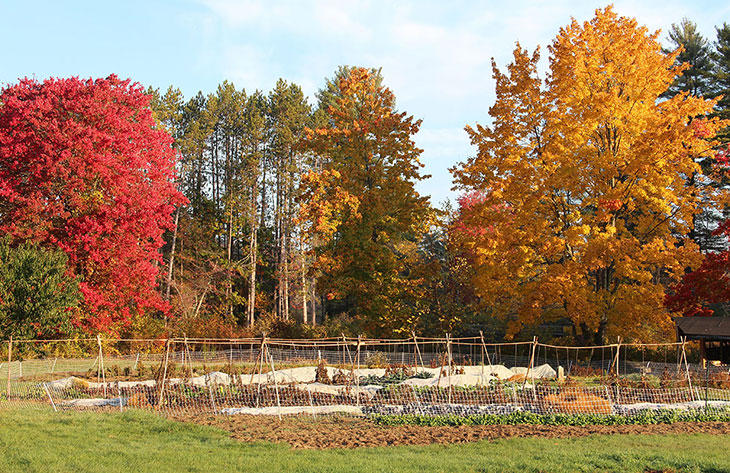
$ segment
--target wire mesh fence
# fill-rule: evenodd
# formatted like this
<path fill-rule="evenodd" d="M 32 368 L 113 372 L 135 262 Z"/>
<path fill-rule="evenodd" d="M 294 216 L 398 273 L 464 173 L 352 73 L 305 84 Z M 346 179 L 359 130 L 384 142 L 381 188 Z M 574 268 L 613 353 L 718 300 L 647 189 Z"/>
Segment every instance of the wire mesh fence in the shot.
<path fill-rule="evenodd" d="M 22 406 L 43 409 L 88 409 L 105 410 L 148 409 L 167 414 L 292 414 L 317 415 L 334 412 L 358 415 L 383 414 L 456 415 L 530 413 L 601 414 L 634 415 L 661 410 L 730 411 L 730 372 L 727 366 L 702 367 L 688 361 L 688 343 L 649 345 L 608 345 L 601 347 L 564 347 L 542 344 L 537 341 L 488 344 L 481 337 L 469 338 L 416 338 L 384 340 L 346 338 L 309 340 L 257 339 L 214 340 L 208 339 L 122 340 L 93 339 L 49 341 L 4 341 L 0 365 L 0 407 Z"/>

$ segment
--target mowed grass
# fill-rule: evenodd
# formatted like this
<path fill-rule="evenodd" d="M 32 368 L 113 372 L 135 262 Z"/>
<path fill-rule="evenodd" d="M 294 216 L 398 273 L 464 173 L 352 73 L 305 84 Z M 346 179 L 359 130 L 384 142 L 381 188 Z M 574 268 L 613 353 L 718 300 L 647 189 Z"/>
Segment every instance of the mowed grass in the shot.
<path fill-rule="evenodd" d="M 230 439 L 227 432 L 211 427 L 174 422 L 146 412 L 104 413 L 68 412 L 55 413 L 42 410 L 20 409 L 0 410 L 0 472 L 160 472 L 377 472 L 615 472 L 673 471 L 682 472 L 730 472 L 730 439 L 726 436 L 697 435 L 637 436 L 599 436 L 571 439 L 513 439 L 448 446 L 399 447 L 316 451 L 291 449 L 286 445 L 265 443 L 247 444 Z"/>

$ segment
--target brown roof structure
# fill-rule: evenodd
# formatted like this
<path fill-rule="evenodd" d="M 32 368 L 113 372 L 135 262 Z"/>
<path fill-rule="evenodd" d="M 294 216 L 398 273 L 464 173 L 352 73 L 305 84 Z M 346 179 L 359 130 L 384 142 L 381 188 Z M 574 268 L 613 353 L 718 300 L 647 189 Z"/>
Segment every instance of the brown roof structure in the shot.
<path fill-rule="evenodd" d="M 726 340 L 730 341 L 730 317 L 678 317 L 674 319 L 676 325 L 677 339 L 680 340 L 686 337 L 686 340 L 704 340 L 708 341 L 715 340 Z"/>

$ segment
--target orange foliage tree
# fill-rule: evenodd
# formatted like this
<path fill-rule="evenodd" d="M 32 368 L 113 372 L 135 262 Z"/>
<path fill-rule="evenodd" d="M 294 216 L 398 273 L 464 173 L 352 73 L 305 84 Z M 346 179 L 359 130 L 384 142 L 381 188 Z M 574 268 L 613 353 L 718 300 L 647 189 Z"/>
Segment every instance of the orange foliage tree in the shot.
<path fill-rule="evenodd" d="M 618 335 L 636 340 L 660 339 L 671 332 L 671 314 L 662 306 L 666 286 L 679 280 L 687 268 L 699 264 L 700 256 L 696 244 L 687 237 L 689 227 L 701 204 L 697 187 L 691 183 L 709 179 L 691 157 L 708 156 L 720 121 L 705 118 L 712 110 L 714 102 L 682 93 L 666 101 L 659 98 L 684 67 L 673 65 L 677 53 L 664 54 L 657 39 L 659 32 L 651 33 L 631 18 L 619 17 L 609 6 L 583 25 L 574 20 L 561 31 L 549 47 L 549 73 L 543 82 L 538 76 L 539 50 L 531 55 L 518 45 L 505 74 L 493 64 L 497 101 L 489 110 L 493 125 L 465 128 L 478 149 L 476 156 L 452 169 L 457 187 L 480 195 L 460 212 L 458 232 L 461 244 L 474 255 L 477 292 L 510 322 L 510 334 L 516 334 L 523 325 L 562 319 L 570 319 L 574 336 L 579 343 L 598 343 Z"/>
<path fill-rule="evenodd" d="M 417 291 L 420 282 L 411 271 L 416 255 L 418 242 L 428 225 L 431 212 L 427 197 L 419 196 L 413 184 L 423 178 L 419 158 L 421 150 L 416 147 L 412 137 L 419 129 L 420 121 L 395 109 L 395 96 L 390 90 L 380 85 L 380 74 L 364 68 L 342 69 L 320 106 L 325 114 L 323 127 L 308 130 L 304 146 L 316 156 L 313 169 L 302 181 L 302 202 L 300 216 L 316 258 L 318 292 L 324 295 L 329 314 L 347 313 L 363 323 L 362 329 L 372 334 L 410 331 L 415 325 L 419 315 Z"/>

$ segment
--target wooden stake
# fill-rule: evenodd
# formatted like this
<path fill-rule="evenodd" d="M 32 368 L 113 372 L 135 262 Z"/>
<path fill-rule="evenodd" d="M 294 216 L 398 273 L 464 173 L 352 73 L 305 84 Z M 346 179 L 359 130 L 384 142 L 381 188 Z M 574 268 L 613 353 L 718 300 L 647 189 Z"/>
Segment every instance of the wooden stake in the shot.
<path fill-rule="evenodd" d="M 423 360 L 417 340 L 417 338 L 414 330 L 412 334 L 414 340 L 417 356 L 418 354 L 418 360 L 420 360 L 421 368 L 425 369 L 424 361 Z M 418 367 L 417 363 L 416 361 L 416 364 Z"/>
<path fill-rule="evenodd" d="M 451 341 L 451 336 L 447 332 L 446 337 L 447 348 L 448 362 L 448 366 L 449 368 L 448 375 L 451 376 L 452 364 L 453 360 L 452 356 Z"/>
<path fill-rule="evenodd" d="M 209 391 L 209 395 L 214 414 L 218 415 L 217 414 L 217 410 L 211 385 L 208 379 L 206 377 L 206 383 Z"/>
<path fill-rule="evenodd" d="M 684 337 L 683 336 L 681 348 L 682 346 L 682 357 L 685 364 L 686 373 L 688 384 L 689 389 L 692 394 L 692 399 L 694 402 L 694 396 L 695 397 L 693 392 L 692 387 L 691 377 L 687 360 L 686 355 L 685 345 L 686 343 L 686 337 Z"/>
<path fill-rule="evenodd" d="M 311 409 L 311 414 L 313 418 L 316 418 L 316 415 L 313 403 L 311 387 L 307 387 L 308 396 Z"/>
<path fill-rule="evenodd" d="M 483 333 L 480 329 L 480 337 L 481 343 L 483 348 L 488 362 L 491 370 L 493 366 L 490 358 L 488 352 L 483 335 Z"/>
<path fill-rule="evenodd" d="M 249 384 L 253 384 L 253 379 L 256 372 L 257 367 L 260 375 L 262 370 L 263 358 L 264 349 L 266 346 L 266 336 L 265 332 L 262 336 L 259 352 L 257 355 L 254 366 L 254 370 L 252 372 Z"/>
<path fill-rule="evenodd" d="M 447 332 L 446 337 L 447 344 L 448 362 L 449 369 L 448 372 L 449 386 L 448 401 L 450 405 L 452 401 L 452 385 L 451 381 L 452 369 L 452 357 L 451 340 L 451 336 Z"/>
<path fill-rule="evenodd" d="M 119 403 L 119 406 L 120 412 L 123 412 L 123 404 L 120 387 L 119 382 L 118 380 L 116 383 L 116 386 Z"/>
<path fill-rule="evenodd" d="M 101 375 L 103 384 L 104 397 L 108 396 L 107 395 L 107 390 L 105 378 L 105 373 L 103 359 L 103 352 L 102 348 L 101 335 L 97 333 L 97 340 L 99 351 L 99 364 L 97 374 L 97 383 L 99 379 L 99 371 L 101 371 Z"/>
<path fill-rule="evenodd" d="M 355 366 L 353 362 L 353 376 L 355 380 L 356 386 L 356 406 L 360 407 L 359 406 L 359 376 L 355 373 L 354 366 Z M 358 338 L 356 350 L 356 356 L 357 368 L 359 371 L 360 365 L 360 361 L 361 339 L 361 335 L 358 335 Z"/>
<path fill-rule="evenodd" d="M 619 336 L 617 340 L 616 350 L 616 354 L 614 359 L 613 368 L 614 371 L 617 377 L 618 377 L 620 373 L 619 368 L 620 357 L 621 337 Z"/>
<path fill-rule="evenodd" d="M 273 358 L 270 353 L 268 353 L 271 366 L 271 368 L 274 380 L 276 397 L 278 409 L 278 416 L 280 421 L 282 419 L 281 408 L 280 397 L 278 383 L 276 379 L 276 374 L 274 366 Z"/>
<path fill-rule="evenodd" d="M 346 337 L 343 332 L 342 334 L 344 350 L 346 350 L 351 363 L 354 367 L 354 362 L 351 353 L 349 349 L 349 345 Z M 345 369 L 345 365 L 344 352 L 343 350 L 343 370 Z"/>
<path fill-rule="evenodd" d="M 537 336 L 534 336 L 531 350 L 531 354 L 524 381 L 523 382 L 523 387 L 524 387 L 529 377 L 530 371 L 533 370 L 534 366 L 535 349 L 536 349 L 538 342 Z"/>
<path fill-rule="evenodd" d="M 50 392 L 48 388 L 48 387 L 47 383 L 43 383 L 44 388 L 48 396 L 52 406 L 54 410 L 54 412 L 57 412 L 57 409 Z"/>
<path fill-rule="evenodd" d="M 171 343 L 168 338 L 166 341 L 166 348 L 163 371 L 163 376 L 161 381 L 159 397 L 158 402 L 158 409 L 161 405 L 162 401 L 164 392 L 164 388 L 166 379 L 168 365 L 170 348 Z"/>

